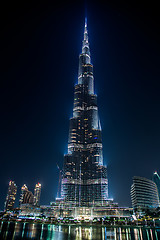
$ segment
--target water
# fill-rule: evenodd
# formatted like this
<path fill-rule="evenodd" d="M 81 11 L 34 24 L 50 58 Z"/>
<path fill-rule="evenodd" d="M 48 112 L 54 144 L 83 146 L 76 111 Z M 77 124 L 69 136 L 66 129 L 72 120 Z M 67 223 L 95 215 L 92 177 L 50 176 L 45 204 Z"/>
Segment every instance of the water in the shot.
<path fill-rule="evenodd" d="M 160 240 L 160 228 L 147 228 L 119 227 L 113 227 L 113 228 L 98 226 L 75 226 L 67 225 L 67 226 L 43 224 L 32 223 L 10 222 L 0 222 L 0 240 L 18 240 L 22 239 L 27 240 L 33 239 L 31 240 Z"/>

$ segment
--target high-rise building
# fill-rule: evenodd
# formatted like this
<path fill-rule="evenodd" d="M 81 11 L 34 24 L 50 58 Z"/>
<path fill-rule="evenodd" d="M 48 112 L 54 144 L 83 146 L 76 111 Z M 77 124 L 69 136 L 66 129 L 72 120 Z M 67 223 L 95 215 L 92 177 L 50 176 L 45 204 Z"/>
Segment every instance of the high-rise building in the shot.
<path fill-rule="evenodd" d="M 25 183 L 21 188 L 21 193 L 19 203 L 19 205 L 23 204 L 24 200 L 25 193 L 28 191 L 28 188 Z"/>
<path fill-rule="evenodd" d="M 4 208 L 6 211 L 12 211 L 14 209 L 14 205 L 17 191 L 17 187 L 14 181 L 10 181 L 9 183 L 8 192 L 7 194 L 5 203 Z"/>
<path fill-rule="evenodd" d="M 100 121 L 98 113 L 97 98 L 94 89 L 94 83 L 93 66 L 91 62 L 91 58 L 88 38 L 87 21 L 85 19 L 84 37 L 82 45 L 82 51 L 79 57 L 79 61 L 78 82 L 75 86 L 74 93 L 74 97 L 73 116 L 70 120 L 68 146 L 68 153 L 64 157 L 64 163 L 62 173 L 61 196 L 63 201 L 73 206 L 102 206 L 106 204 L 108 197 L 108 190 L 107 167 L 103 165 L 102 138 L 102 133 Z"/>
<path fill-rule="evenodd" d="M 35 205 L 39 205 L 40 203 L 41 187 L 41 184 L 39 183 L 35 185 L 34 194 L 34 203 Z"/>
<path fill-rule="evenodd" d="M 151 208 L 155 208 L 159 207 L 159 203 L 158 192 L 156 184 L 151 180 L 141 177 L 136 176 L 134 177 L 133 178 L 133 183 L 131 187 L 131 195 L 132 207 L 135 209 L 142 209 Z"/>
<path fill-rule="evenodd" d="M 23 204 L 34 204 L 34 196 L 32 192 L 28 190 L 28 186 L 27 188 L 26 184 L 24 184 L 21 189 L 21 194 L 19 202 L 20 206 Z"/>
<path fill-rule="evenodd" d="M 156 185 L 158 190 L 159 200 L 160 202 L 160 177 L 158 173 L 157 172 L 156 170 L 153 175 L 153 181 L 154 181 Z"/>

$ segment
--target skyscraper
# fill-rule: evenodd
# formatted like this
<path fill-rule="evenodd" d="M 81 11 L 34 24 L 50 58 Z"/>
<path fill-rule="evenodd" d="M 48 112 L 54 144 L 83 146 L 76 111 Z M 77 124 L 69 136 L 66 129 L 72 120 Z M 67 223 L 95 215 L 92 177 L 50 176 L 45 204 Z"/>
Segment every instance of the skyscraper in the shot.
<path fill-rule="evenodd" d="M 5 203 L 4 208 L 6 211 L 12 211 L 14 209 L 14 205 L 17 191 L 17 187 L 14 181 L 10 181 L 9 183 L 8 192 L 7 194 Z"/>
<path fill-rule="evenodd" d="M 102 132 L 98 113 L 97 100 L 97 96 L 94 91 L 94 83 L 93 66 L 91 62 L 91 58 L 88 38 L 87 21 L 85 19 L 84 37 L 82 45 L 82 51 L 79 57 L 79 61 L 78 82 L 75 86 L 74 95 L 73 116 L 70 120 L 69 130 L 68 147 L 68 153 L 64 157 L 64 162 L 62 174 L 61 195 L 62 199 L 67 203 L 74 206 L 94 206 L 92 205 L 102 206 L 106 204 L 108 197 L 108 189 L 107 168 L 103 164 L 102 139 Z"/>
<path fill-rule="evenodd" d="M 39 205 L 40 201 L 41 189 L 41 184 L 39 183 L 35 185 L 34 194 L 34 203 L 35 205 Z"/>
<path fill-rule="evenodd" d="M 160 202 L 160 177 L 158 173 L 157 172 L 156 170 L 153 175 L 153 181 L 154 181 L 156 185 L 158 190 L 159 200 Z"/>
<path fill-rule="evenodd" d="M 136 176 L 134 177 L 133 178 L 133 183 L 131 187 L 131 196 L 132 206 L 135 210 L 136 208 L 138 209 L 155 208 L 159 206 L 159 203 L 158 192 L 156 184 L 151 180 L 141 177 Z"/>
<path fill-rule="evenodd" d="M 24 184 L 21 189 L 21 194 L 19 202 L 21 207 L 21 204 L 32 204 L 30 205 L 34 204 L 34 196 L 32 192 L 28 190 L 28 186 L 27 188 L 26 184 Z"/>
<path fill-rule="evenodd" d="M 28 188 L 25 183 L 21 188 L 21 193 L 20 197 L 19 204 L 20 205 L 24 203 L 24 197 L 27 191 L 28 191 Z"/>

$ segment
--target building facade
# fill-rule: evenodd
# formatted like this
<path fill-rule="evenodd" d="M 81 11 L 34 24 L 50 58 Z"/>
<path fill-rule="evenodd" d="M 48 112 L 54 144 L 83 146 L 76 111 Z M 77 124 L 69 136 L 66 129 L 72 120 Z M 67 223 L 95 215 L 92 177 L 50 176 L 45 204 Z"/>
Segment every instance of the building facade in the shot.
<path fill-rule="evenodd" d="M 141 177 L 136 176 L 134 177 L 133 178 L 133 183 L 131 187 L 131 197 L 132 205 L 133 209 L 141 209 L 151 208 L 155 208 L 159 207 L 159 203 L 158 192 L 156 184 L 151 180 Z"/>
<path fill-rule="evenodd" d="M 87 20 L 85 20 L 84 37 L 82 45 L 82 51 L 79 56 L 79 60 L 78 83 L 75 85 L 74 92 L 73 117 L 70 119 L 68 145 L 68 153 L 64 157 L 64 163 L 62 172 L 61 193 L 61 197 L 65 203 L 75 206 L 101 206 L 105 205 L 108 199 L 108 190 L 107 167 L 103 165 L 102 137 L 102 133 L 99 116 L 98 114 L 97 97 L 94 90 L 94 83 L 93 66 L 91 62 L 90 48 L 89 48 L 87 24 Z"/>
<path fill-rule="evenodd" d="M 9 183 L 8 192 L 6 198 L 5 205 L 4 203 L 4 208 L 6 211 L 10 211 L 14 210 L 14 206 L 17 192 L 17 186 L 14 181 L 10 181 Z"/>
<path fill-rule="evenodd" d="M 21 193 L 19 201 L 19 203 L 20 207 L 22 203 L 23 205 L 24 201 L 24 198 L 27 191 L 28 193 L 28 188 L 25 183 L 21 188 Z"/>
<path fill-rule="evenodd" d="M 34 194 L 34 205 L 37 205 L 37 207 L 40 203 L 41 187 L 41 184 L 39 183 L 35 185 Z"/>
<path fill-rule="evenodd" d="M 160 202 L 160 178 L 159 174 L 155 171 L 153 175 L 153 181 L 154 181 L 156 185 L 158 190 L 159 200 Z"/>
<path fill-rule="evenodd" d="M 32 192 L 28 190 L 28 186 L 27 188 L 26 184 L 24 184 L 21 189 L 21 194 L 19 202 L 20 206 L 20 207 L 24 204 L 29 204 L 33 205 L 34 203 L 34 196 Z"/>

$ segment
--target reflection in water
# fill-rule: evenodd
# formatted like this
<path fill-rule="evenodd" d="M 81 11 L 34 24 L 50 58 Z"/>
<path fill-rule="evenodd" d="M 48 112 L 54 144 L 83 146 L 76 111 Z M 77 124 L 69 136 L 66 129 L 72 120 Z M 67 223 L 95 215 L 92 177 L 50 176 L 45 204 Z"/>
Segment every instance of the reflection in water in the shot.
<path fill-rule="evenodd" d="M 115 227 L 111 228 L 103 226 L 104 227 L 98 226 L 75 226 L 71 225 L 65 226 L 58 225 L 40 224 L 34 223 L 8 222 L 0 222 L 0 240 L 18 240 L 23 239 L 28 240 L 32 239 L 33 240 L 160 240 L 160 229 L 156 228 L 157 229 L 151 228 L 143 228 Z"/>

